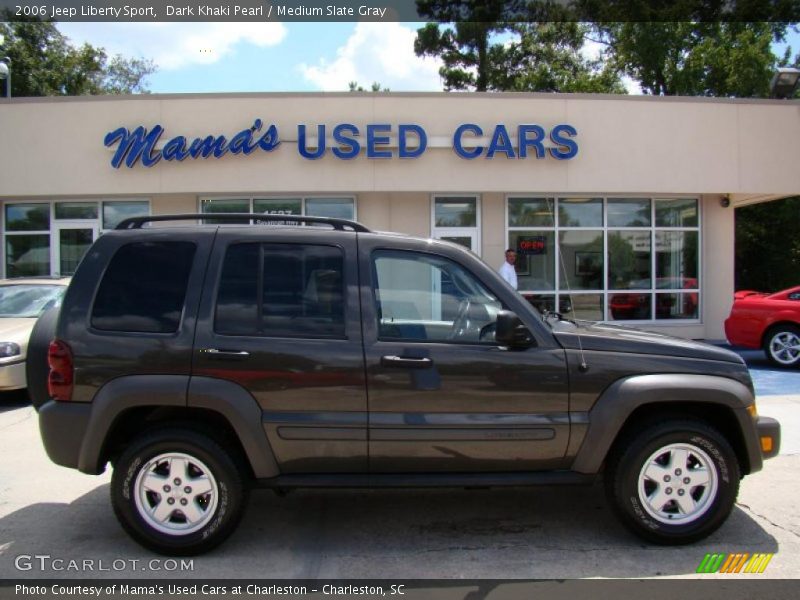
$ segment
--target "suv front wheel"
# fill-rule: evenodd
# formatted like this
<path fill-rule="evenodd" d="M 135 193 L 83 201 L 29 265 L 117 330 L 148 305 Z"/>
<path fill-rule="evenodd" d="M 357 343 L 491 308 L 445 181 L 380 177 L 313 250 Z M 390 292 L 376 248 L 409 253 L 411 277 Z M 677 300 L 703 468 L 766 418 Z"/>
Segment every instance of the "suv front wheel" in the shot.
<path fill-rule="evenodd" d="M 115 514 L 126 531 L 142 545 L 159 553 L 173 555 L 191 555 L 205 552 L 221 543 L 232 533 L 241 517 L 246 499 L 246 490 L 239 470 L 229 454 L 213 439 L 189 429 L 168 428 L 152 431 L 133 441 L 116 463 L 111 484 L 111 496 Z"/>
<path fill-rule="evenodd" d="M 735 454 L 729 443 L 719 432 L 700 421 L 688 420 L 670 420 L 647 428 L 618 446 L 618 450 L 611 456 L 606 473 L 606 489 L 609 500 L 625 525 L 639 536 L 656 543 L 674 545 L 690 543 L 708 536 L 723 523 L 731 511 L 737 496 L 740 477 L 739 465 Z"/>

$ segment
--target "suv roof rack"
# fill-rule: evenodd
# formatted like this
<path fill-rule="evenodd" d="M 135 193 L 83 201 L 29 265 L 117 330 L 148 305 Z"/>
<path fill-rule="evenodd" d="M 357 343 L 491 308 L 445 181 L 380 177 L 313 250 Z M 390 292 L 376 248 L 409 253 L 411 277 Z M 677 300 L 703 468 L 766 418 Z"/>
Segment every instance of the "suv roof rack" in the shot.
<path fill-rule="evenodd" d="M 160 215 L 133 217 L 125 219 L 118 224 L 115 229 L 122 230 L 140 229 L 145 223 L 161 221 L 192 220 L 218 221 L 225 220 L 255 220 L 286 221 L 302 223 L 316 223 L 330 225 L 333 229 L 341 231 L 351 230 L 355 232 L 370 233 L 370 229 L 355 221 L 337 218 L 290 215 L 269 215 L 253 213 L 209 213 L 205 214 Z"/>

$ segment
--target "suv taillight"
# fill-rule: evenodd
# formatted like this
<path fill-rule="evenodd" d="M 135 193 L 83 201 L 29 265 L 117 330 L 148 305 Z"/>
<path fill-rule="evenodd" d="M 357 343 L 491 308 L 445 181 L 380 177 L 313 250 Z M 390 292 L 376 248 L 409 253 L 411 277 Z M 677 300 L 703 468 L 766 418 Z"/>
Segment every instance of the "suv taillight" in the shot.
<path fill-rule="evenodd" d="M 48 391 L 50 398 L 59 401 L 71 401 L 73 389 L 73 359 L 71 349 L 67 343 L 57 339 L 55 339 L 50 342 L 48 353 L 48 363 L 50 369 L 48 379 Z"/>

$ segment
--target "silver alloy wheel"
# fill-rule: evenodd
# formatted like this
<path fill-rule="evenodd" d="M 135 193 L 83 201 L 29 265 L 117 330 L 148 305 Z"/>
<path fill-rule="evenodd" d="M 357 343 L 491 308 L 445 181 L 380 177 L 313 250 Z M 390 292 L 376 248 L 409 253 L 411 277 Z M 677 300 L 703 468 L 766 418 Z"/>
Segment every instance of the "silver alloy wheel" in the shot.
<path fill-rule="evenodd" d="M 162 533 L 173 535 L 185 535 L 198 531 L 210 521 L 215 512 L 219 496 L 218 484 L 210 470 L 205 464 L 196 458 L 183 453 L 165 453 L 152 458 L 139 470 L 134 486 L 135 505 L 140 515 L 149 526 Z"/>
<path fill-rule="evenodd" d="M 792 331 L 782 330 L 774 334 L 770 339 L 768 345 L 768 350 L 772 358 L 777 362 L 783 365 L 790 366 L 796 364 L 800 359 L 800 337 Z"/>
<path fill-rule="evenodd" d="M 638 490 L 639 498 L 646 512 L 659 522 L 671 525 L 680 525 L 694 522 L 708 511 L 717 495 L 718 483 L 718 475 L 715 465 L 707 453 L 695 445 L 684 443 L 675 443 L 662 447 L 651 455 L 644 463 L 638 478 Z"/>

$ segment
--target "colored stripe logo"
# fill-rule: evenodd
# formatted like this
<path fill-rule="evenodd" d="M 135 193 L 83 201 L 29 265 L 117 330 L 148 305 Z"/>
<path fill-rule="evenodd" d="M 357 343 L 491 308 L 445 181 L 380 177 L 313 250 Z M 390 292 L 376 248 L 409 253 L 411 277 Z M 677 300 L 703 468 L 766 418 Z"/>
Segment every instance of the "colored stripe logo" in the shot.
<path fill-rule="evenodd" d="M 763 573 L 774 555 L 773 553 L 733 553 L 729 554 L 721 553 L 707 553 L 696 570 L 697 573 L 709 574 L 718 572 L 724 574 L 753 573 Z"/>

